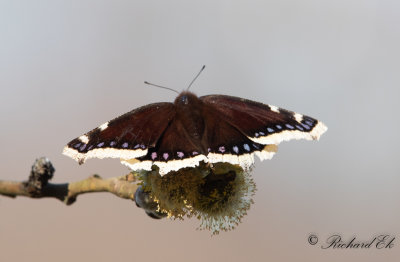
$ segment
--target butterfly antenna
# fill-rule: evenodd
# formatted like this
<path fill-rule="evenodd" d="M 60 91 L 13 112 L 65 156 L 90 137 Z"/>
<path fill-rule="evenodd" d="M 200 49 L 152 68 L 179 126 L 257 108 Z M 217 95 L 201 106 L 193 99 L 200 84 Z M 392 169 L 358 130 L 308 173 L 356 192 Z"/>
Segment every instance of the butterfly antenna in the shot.
<path fill-rule="evenodd" d="M 191 82 L 188 87 L 187 90 L 188 91 L 192 85 L 202 72 L 205 68 L 205 65 L 203 65 L 203 66 L 199 72 Z"/>
<path fill-rule="evenodd" d="M 171 88 L 158 85 L 150 83 L 146 81 L 143 82 L 148 85 L 157 87 L 169 90 L 177 93 L 178 95 L 179 93 L 179 92 Z"/>

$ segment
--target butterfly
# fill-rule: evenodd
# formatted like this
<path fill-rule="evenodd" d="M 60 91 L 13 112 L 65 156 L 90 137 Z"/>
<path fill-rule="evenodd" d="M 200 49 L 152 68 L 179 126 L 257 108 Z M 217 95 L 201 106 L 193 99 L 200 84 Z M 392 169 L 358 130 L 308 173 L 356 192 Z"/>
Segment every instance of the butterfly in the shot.
<path fill-rule="evenodd" d="M 107 122 L 69 142 L 64 149 L 62 153 L 76 160 L 81 164 L 91 158 L 120 158 L 121 162 L 133 170 L 151 170 L 153 165 L 158 166 L 160 175 L 164 175 L 172 171 L 176 171 L 182 168 L 198 166 L 201 161 L 212 164 L 222 162 L 239 165 L 244 169 L 248 169 L 254 164 L 254 154 L 262 160 L 271 158 L 275 153 L 280 142 L 295 139 L 317 140 L 328 129 L 323 123 L 311 117 L 273 106 L 237 97 L 222 95 L 209 95 L 198 97 L 193 93 L 188 91 L 184 91 L 178 95 L 173 103 L 154 103 L 138 108 Z"/>

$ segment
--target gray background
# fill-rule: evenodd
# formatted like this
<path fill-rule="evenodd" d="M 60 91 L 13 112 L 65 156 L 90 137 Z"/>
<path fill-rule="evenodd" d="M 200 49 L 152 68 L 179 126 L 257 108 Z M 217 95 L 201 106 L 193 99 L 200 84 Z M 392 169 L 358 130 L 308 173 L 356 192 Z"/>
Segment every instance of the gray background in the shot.
<path fill-rule="evenodd" d="M 74 205 L 67 207 L 54 200 L 11 199 L 0 197 L 0 244 L 1 260 L 8 261 L 159 261 L 332 261 L 395 261 L 400 257 L 399 164 L 399 123 L 400 5 L 398 1 L 380 0 L 296 1 L 90 1 L 1 1 L 0 6 L 0 58 L 1 180 L 22 180 L 26 178 L 34 158 L 45 155 L 52 160 L 57 170 L 54 182 L 76 181 L 94 173 L 107 177 L 122 175 L 128 170 L 115 159 L 89 160 L 83 167 L 61 153 L 63 146 L 72 139 L 116 116 L 142 105 L 162 101 L 173 101 L 175 93 L 143 85 L 144 80 L 183 90 L 204 63 L 207 69 L 191 89 L 199 95 L 215 93 L 239 96 L 279 106 L 312 116 L 323 121 L 330 128 L 319 142 L 297 141 L 281 144 L 278 154 L 271 161 L 257 162 L 253 175 L 258 187 L 255 202 L 244 221 L 236 230 L 212 238 L 207 231 L 195 231 L 199 221 L 151 220 L 130 201 L 118 199 L 110 194 L 82 195 Z M 370 240 L 373 236 L 386 233 L 397 237 L 394 248 L 387 250 L 323 250 L 306 242 L 310 233 L 317 234 L 322 242 L 332 234 L 341 234 L 346 241 L 355 235 L 360 240 Z"/>

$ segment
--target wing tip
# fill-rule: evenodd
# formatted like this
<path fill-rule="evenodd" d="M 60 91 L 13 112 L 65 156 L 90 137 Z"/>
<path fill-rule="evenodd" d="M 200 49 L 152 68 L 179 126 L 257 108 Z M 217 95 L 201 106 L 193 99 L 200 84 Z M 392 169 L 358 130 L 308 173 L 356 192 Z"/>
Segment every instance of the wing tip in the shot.
<path fill-rule="evenodd" d="M 310 133 L 312 140 L 316 140 L 318 141 L 322 135 L 323 134 L 328 130 L 328 127 L 323 123 L 319 121 L 318 121 L 317 125 L 314 127 Z"/>
<path fill-rule="evenodd" d="M 80 153 L 75 149 L 68 147 L 70 146 L 65 146 L 63 150 L 62 154 L 67 156 L 73 159 L 79 163 L 80 165 L 84 163 L 86 159 L 86 158 L 85 154 Z"/>

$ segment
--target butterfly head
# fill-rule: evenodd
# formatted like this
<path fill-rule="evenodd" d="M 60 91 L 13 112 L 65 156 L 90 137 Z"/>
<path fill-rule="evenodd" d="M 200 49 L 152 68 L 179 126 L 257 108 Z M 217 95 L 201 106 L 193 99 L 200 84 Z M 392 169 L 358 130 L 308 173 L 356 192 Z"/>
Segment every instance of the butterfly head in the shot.
<path fill-rule="evenodd" d="M 182 91 L 175 100 L 174 103 L 177 106 L 183 107 L 190 106 L 194 106 L 200 103 L 200 101 L 198 97 L 194 94 L 190 92 L 186 91 Z"/>

